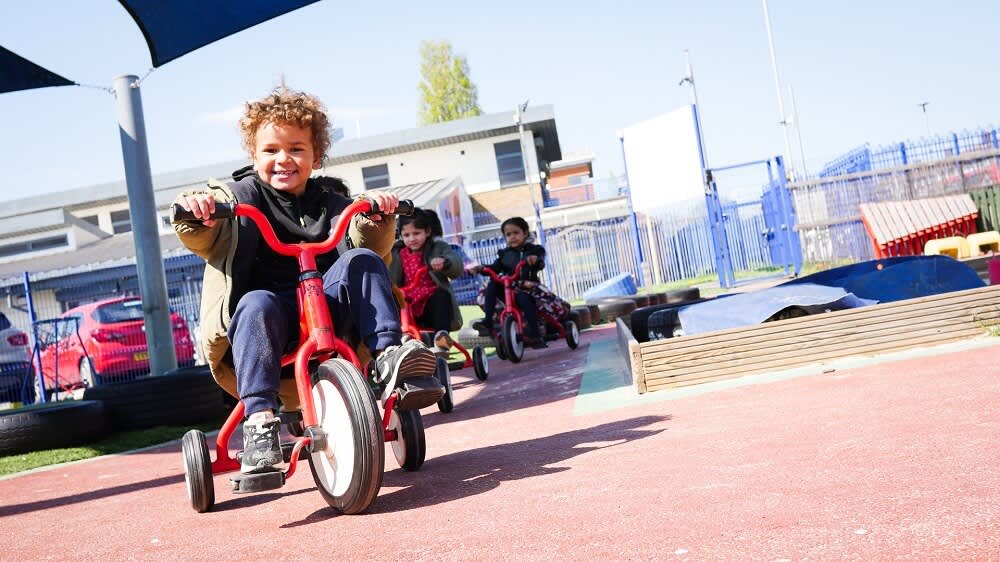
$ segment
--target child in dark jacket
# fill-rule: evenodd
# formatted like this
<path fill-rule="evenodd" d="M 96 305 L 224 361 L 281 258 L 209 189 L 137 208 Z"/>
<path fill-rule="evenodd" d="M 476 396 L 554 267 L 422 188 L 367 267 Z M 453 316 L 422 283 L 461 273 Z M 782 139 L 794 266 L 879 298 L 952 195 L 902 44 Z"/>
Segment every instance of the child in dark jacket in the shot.
<path fill-rule="evenodd" d="M 508 246 L 500 249 L 496 260 L 488 266 L 498 275 L 510 275 L 520 261 L 525 260 L 525 266 L 521 269 L 519 281 L 526 289 L 539 285 L 539 273 L 545 266 L 545 250 L 542 246 L 529 242 L 530 232 L 526 220 L 521 217 L 512 217 L 501 223 L 501 230 Z M 526 343 L 535 348 L 547 347 L 544 337 L 540 332 L 535 299 L 528 291 L 515 291 L 515 297 L 524 319 Z M 497 300 L 503 292 L 503 285 L 491 280 L 486 287 L 484 295 L 484 309 L 487 314 L 485 328 L 494 325 L 496 321 L 495 315 Z M 482 266 L 476 266 L 471 270 L 477 274 L 482 270 Z"/>
<path fill-rule="evenodd" d="M 416 285 L 406 293 L 407 304 L 418 326 L 431 328 L 435 331 L 434 344 L 441 350 L 448 350 L 453 345 L 448 332 L 461 328 L 462 322 L 461 314 L 456 300 L 452 292 L 450 280 L 459 277 L 463 271 L 462 259 L 445 240 L 434 237 L 434 217 L 431 212 L 418 209 L 413 215 L 399 218 L 400 231 L 399 238 L 391 248 L 392 260 L 389 267 L 390 278 L 397 287 L 410 286 L 421 267 L 428 267 L 428 274 L 416 280 Z"/>
<path fill-rule="evenodd" d="M 324 241 L 337 217 L 351 202 L 326 180 L 311 179 L 312 170 L 319 169 L 330 144 L 327 116 L 321 102 L 314 96 L 281 88 L 263 99 L 247 103 L 240 127 L 252 165 L 233 174 L 233 182 L 181 193 L 174 202 L 193 213 L 194 220 L 179 220 L 173 227 L 185 247 L 206 260 L 202 305 L 203 348 L 213 375 L 220 384 L 243 402 L 247 419 L 243 425 L 244 445 L 240 471 L 254 473 L 282 470 L 283 460 L 279 439 L 280 419 L 276 416 L 282 391 L 280 358 L 291 342 L 300 339 L 297 294 L 300 272 L 296 259 L 276 253 L 262 240 L 257 227 L 236 219 L 212 219 L 216 202 L 250 203 L 263 213 L 283 243 Z M 340 337 L 371 353 L 373 382 L 383 385 L 382 401 L 399 388 L 398 409 L 417 409 L 436 403 L 445 391 L 434 376 L 436 356 L 419 341 L 402 342 L 398 312 L 383 256 L 391 245 L 394 222 L 391 215 L 356 215 L 350 227 L 353 249 L 336 249 L 316 257 L 317 271 L 322 275 L 324 293 Z M 362 194 L 389 214 L 399 205 L 395 193 Z"/>

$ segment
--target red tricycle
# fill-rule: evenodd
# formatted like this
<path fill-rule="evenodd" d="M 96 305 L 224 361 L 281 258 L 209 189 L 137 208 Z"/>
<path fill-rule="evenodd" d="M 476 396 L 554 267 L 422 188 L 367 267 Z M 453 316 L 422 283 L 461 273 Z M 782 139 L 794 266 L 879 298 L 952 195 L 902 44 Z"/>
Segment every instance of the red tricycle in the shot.
<path fill-rule="evenodd" d="M 438 357 L 438 367 L 436 372 L 439 380 L 446 389 L 446 394 L 438 403 L 439 410 L 445 414 L 453 410 L 452 388 L 450 378 L 450 368 L 456 369 L 472 367 L 478 379 L 484 381 L 488 378 L 488 362 L 484 349 L 479 345 L 474 346 L 471 355 L 467 349 L 459 342 L 452 340 L 450 345 L 465 357 L 463 362 L 451 364 L 443 357 Z M 410 309 L 410 300 L 408 296 L 420 281 L 423 276 L 430 275 L 427 266 L 422 266 L 417 271 L 412 280 L 405 286 L 400 288 L 406 300 L 406 305 L 401 308 L 401 319 L 402 331 L 411 338 L 420 339 L 433 335 L 434 330 L 430 328 L 417 326 Z"/>
<path fill-rule="evenodd" d="M 527 263 L 522 259 L 510 275 L 499 275 L 489 267 L 482 267 L 481 273 L 504 286 L 503 308 L 499 314 L 497 322 L 489 328 L 496 345 L 497 355 L 500 359 L 507 359 L 514 363 L 520 362 L 523 356 L 524 346 L 524 323 L 523 314 L 516 303 L 515 286 L 520 277 L 521 270 Z M 575 321 L 571 318 L 563 322 L 543 310 L 538 310 L 538 316 L 543 322 L 546 329 L 540 335 L 548 340 L 564 338 L 571 350 L 579 346 L 579 330 Z M 486 311 L 488 319 L 494 311 Z"/>
<path fill-rule="evenodd" d="M 288 466 L 286 471 L 257 474 L 235 474 L 230 477 L 234 494 L 279 489 L 296 471 L 300 456 L 305 454 L 319 491 L 328 504 L 346 514 L 361 513 L 373 502 L 381 487 L 385 460 L 384 442 L 390 442 L 399 465 L 406 470 L 416 470 L 423 464 L 426 451 L 423 423 L 418 410 L 396 410 L 397 390 L 389 394 L 380 417 L 375 395 L 353 348 L 336 335 L 316 264 L 316 256 L 331 251 L 343 237 L 352 218 L 359 213 L 379 213 L 378 205 L 369 201 L 356 201 L 344 209 L 325 242 L 286 244 L 279 241 L 272 227 L 259 209 L 247 204 L 217 204 L 213 219 L 247 217 L 255 223 L 265 241 L 276 253 L 297 258 L 301 272 L 298 291 L 301 337 L 296 349 L 283 355 L 281 366 L 294 365 L 294 374 L 301 412 L 281 416 L 295 440 L 281 445 Z M 186 486 L 192 507 L 198 512 L 210 511 L 215 501 L 213 475 L 240 469 L 240 461 L 229 454 L 228 443 L 244 417 L 243 403 L 238 401 L 216 438 L 216 459 L 211 461 L 204 433 L 193 429 L 182 438 Z M 171 210 L 174 220 L 194 220 L 192 213 L 175 204 Z M 412 201 L 400 201 L 396 214 L 412 212 Z"/>

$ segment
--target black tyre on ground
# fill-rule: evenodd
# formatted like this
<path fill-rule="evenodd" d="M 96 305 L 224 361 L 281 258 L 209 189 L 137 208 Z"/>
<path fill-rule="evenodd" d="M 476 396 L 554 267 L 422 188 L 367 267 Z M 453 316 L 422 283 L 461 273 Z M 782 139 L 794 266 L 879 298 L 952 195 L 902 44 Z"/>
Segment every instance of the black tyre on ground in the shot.
<path fill-rule="evenodd" d="M 664 326 L 663 322 L 667 320 L 666 316 L 663 316 L 655 331 L 650 323 L 652 315 L 665 310 L 676 310 L 681 307 L 702 302 L 709 299 L 699 299 L 694 300 L 655 305 L 640 308 L 633 311 L 630 315 L 630 328 L 634 337 L 640 343 L 649 341 L 656 338 L 650 334 L 656 333 L 663 334 Z M 676 320 L 676 314 L 671 321 L 671 326 L 669 331 L 672 333 L 673 329 L 673 321 Z"/>
<path fill-rule="evenodd" d="M 571 318 L 576 321 L 580 330 L 589 329 L 592 325 L 592 318 L 590 308 L 586 306 L 579 306 L 571 308 Z"/>
<path fill-rule="evenodd" d="M 375 499 L 381 486 L 384 469 L 384 450 L 380 416 L 371 388 L 354 365 L 341 359 L 331 359 L 319 365 L 312 390 L 318 423 L 326 437 L 326 447 L 310 451 L 308 458 L 313 477 L 322 496 L 329 505 L 345 514 L 355 514 L 364 511 Z"/>
<path fill-rule="evenodd" d="M 119 430 L 141 429 L 157 426 L 180 426 L 215 420 L 227 414 L 223 399 L 223 392 L 209 372 L 207 366 L 174 369 L 161 376 L 149 376 L 129 381 L 107 384 L 85 389 L 83 400 L 99 400 L 103 402 L 115 428 Z"/>
<path fill-rule="evenodd" d="M 0 455 L 8 455 L 26 452 L 66 447 L 97 441 L 109 434 L 111 430 L 111 423 L 103 403 L 99 401 L 85 400 L 54 403 L 36 407 L 11 410 L 0 412 Z"/>
<path fill-rule="evenodd" d="M 204 433 L 199 430 L 190 430 L 182 437 L 182 450 L 184 458 L 184 465 L 185 481 L 189 499 L 194 510 L 200 514 L 213 509 L 215 498 L 210 456 Z"/>
<path fill-rule="evenodd" d="M 574 350 L 578 348 L 579 344 L 579 331 L 575 322 L 571 320 L 566 322 L 564 326 L 566 341 L 569 348 Z"/>
<path fill-rule="evenodd" d="M 391 444 L 394 455 L 400 467 L 406 471 L 418 471 L 424 462 L 426 454 L 426 445 L 424 427 L 419 410 L 402 410 L 394 409 L 391 414 L 388 429 L 396 431 L 396 438 Z"/>
<path fill-rule="evenodd" d="M 445 389 L 445 393 L 437 403 L 439 411 L 443 413 L 449 413 L 453 411 L 454 407 L 452 388 L 449 365 L 446 359 L 442 357 L 437 357 L 435 376 Z"/>
<path fill-rule="evenodd" d="M 481 381 L 486 381 L 489 375 L 489 366 L 488 359 L 482 346 L 476 345 L 472 351 L 472 359 L 474 371 L 477 378 Z"/>

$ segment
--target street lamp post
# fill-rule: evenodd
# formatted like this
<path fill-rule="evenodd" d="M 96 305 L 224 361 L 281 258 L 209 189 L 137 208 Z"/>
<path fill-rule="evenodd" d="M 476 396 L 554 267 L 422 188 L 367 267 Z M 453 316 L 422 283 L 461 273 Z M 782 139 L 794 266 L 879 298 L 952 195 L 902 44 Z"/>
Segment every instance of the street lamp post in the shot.
<path fill-rule="evenodd" d="M 780 119 L 779 122 L 782 126 L 785 149 L 784 156 L 791 176 L 795 175 L 791 165 L 791 149 L 788 130 L 788 121 L 786 117 L 783 105 L 783 99 L 775 53 L 767 0 L 762 0 L 768 44 L 772 68 L 776 91 Z"/>
<path fill-rule="evenodd" d="M 516 106 L 515 121 L 518 127 L 519 143 L 521 147 L 522 161 L 526 185 L 529 193 L 531 203 L 535 217 L 535 222 L 539 237 L 539 243 L 545 246 L 545 235 L 540 213 L 540 209 L 535 196 L 534 191 L 530 182 L 530 178 L 539 176 L 532 176 L 529 172 L 529 161 L 528 154 L 524 140 L 524 133 L 523 114 L 527 109 L 530 99 Z"/>
<path fill-rule="evenodd" d="M 926 108 L 931 102 L 925 101 L 917 104 L 921 109 L 924 117 L 926 133 L 929 139 L 931 135 L 929 124 L 929 119 Z"/>

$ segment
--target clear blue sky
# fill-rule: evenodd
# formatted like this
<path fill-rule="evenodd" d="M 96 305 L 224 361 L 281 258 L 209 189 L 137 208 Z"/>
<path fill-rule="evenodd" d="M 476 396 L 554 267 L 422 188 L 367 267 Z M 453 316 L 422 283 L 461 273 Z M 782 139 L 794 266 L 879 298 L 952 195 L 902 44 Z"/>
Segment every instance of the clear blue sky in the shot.
<path fill-rule="evenodd" d="M 364 136 L 416 126 L 419 73 L 418 43 L 423 39 L 446 39 L 467 58 L 484 112 L 510 111 L 523 100 L 554 105 L 563 153 L 593 150 L 597 177 L 624 171 L 616 130 L 689 103 L 690 90 L 677 84 L 684 75 L 684 49 L 691 51 L 710 163 L 715 166 L 765 158 L 785 151 L 760 0 L 650 0 L 551 2 L 512 0 L 500 3 L 427 1 L 353 2 L 323 0 L 202 48 L 154 71 L 143 83 L 142 92 L 152 171 L 157 174 L 243 157 L 235 124 L 242 101 L 266 95 L 282 72 L 289 86 L 319 95 L 351 139 L 357 121 Z M 805 154 L 810 170 L 866 141 L 876 145 L 923 136 L 927 127 L 918 103 L 926 101 L 930 129 L 934 134 L 996 123 L 1000 77 L 995 48 L 1000 1 L 769 0 L 772 28 L 783 89 L 794 88 Z M 9 166 L 0 198 L 6 200 L 122 179 L 124 174 L 113 98 L 99 89 L 64 87 L 0 94 L 0 146 Z M 3 0 L 6 16 L 0 20 L 0 45 L 78 83 L 107 87 L 120 74 L 144 75 L 152 65 L 142 34 L 117 1 Z M 793 133 L 793 159 L 799 160 Z"/>

